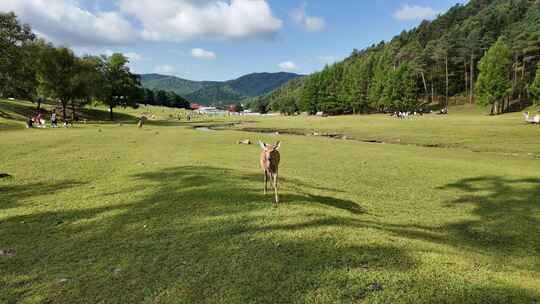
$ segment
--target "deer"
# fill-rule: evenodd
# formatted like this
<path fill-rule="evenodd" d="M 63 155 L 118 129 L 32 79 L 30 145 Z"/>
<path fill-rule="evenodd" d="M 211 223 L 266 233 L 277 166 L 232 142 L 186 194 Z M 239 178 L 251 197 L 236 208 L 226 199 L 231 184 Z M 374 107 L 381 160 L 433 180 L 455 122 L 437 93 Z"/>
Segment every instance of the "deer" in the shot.
<path fill-rule="evenodd" d="M 267 193 L 268 185 L 268 181 L 269 177 L 274 190 L 275 198 L 275 203 L 278 204 L 279 203 L 278 188 L 278 169 L 280 161 L 280 155 L 279 151 L 281 143 L 279 141 L 272 145 L 267 144 L 263 142 L 259 141 L 259 144 L 262 149 L 260 156 L 260 165 L 264 172 L 264 195 L 268 194 Z"/>

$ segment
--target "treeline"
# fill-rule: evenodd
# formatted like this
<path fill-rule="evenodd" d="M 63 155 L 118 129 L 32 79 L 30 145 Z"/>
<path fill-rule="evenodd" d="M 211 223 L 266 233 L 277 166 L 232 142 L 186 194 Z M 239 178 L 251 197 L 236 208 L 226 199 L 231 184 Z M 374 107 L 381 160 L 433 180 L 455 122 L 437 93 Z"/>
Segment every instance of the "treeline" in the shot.
<path fill-rule="evenodd" d="M 154 90 L 143 88 L 143 97 L 142 102 L 146 105 L 152 105 L 170 107 L 177 108 L 181 108 L 190 109 L 190 102 L 181 96 L 171 91 L 158 90 Z"/>
<path fill-rule="evenodd" d="M 540 59 L 540 2 L 533 0 L 472 0 L 466 5 L 458 4 L 433 21 L 424 21 L 415 29 L 403 32 L 388 42 L 383 42 L 360 51 L 356 50 L 344 61 L 327 66 L 321 71 L 290 83 L 275 91 L 262 97 L 251 100 L 250 107 L 257 110 L 267 111 L 272 110 L 290 114 L 301 112 L 315 113 L 321 111 L 331 115 L 377 112 L 421 110 L 427 104 L 439 104 L 446 108 L 451 97 L 458 97 L 469 102 L 492 106 L 492 113 L 501 113 L 506 111 L 514 104 L 537 100 L 540 87 L 537 65 Z M 492 48 L 490 58 L 486 58 Z"/>
<path fill-rule="evenodd" d="M 37 38 L 28 25 L 19 23 L 14 13 L 0 13 L 0 97 L 15 97 L 23 99 L 28 99 L 37 104 L 38 112 L 45 99 L 58 103 L 64 120 L 68 120 L 67 113 L 71 109 L 71 120 L 77 120 L 77 110 L 94 101 L 98 101 L 109 107 L 110 119 L 114 119 L 113 109 L 117 107 L 137 107 L 139 103 L 184 107 L 189 106 L 185 100 L 177 95 L 166 92 L 149 92 L 140 86 L 139 76 L 132 73 L 127 65 L 129 60 L 119 52 L 108 56 L 76 56 L 70 48 L 61 46 L 56 46 L 46 40 Z"/>

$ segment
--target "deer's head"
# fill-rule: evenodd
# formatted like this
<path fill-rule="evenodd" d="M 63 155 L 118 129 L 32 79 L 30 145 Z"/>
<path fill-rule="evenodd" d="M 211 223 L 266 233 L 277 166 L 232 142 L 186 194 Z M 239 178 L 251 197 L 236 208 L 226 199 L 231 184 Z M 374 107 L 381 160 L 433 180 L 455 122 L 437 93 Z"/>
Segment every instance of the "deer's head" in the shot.
<path fill-rule="evenodd" d="M 267 163 L 271 164 L 273 159 L 279 159 L 279 151 L 281 143 L 280 141 L 279 141 L 272 145 L 271 144 L 267 144 L 263 142 L 259 141 L 259 144 L 263 151 L 262 152 L 262 156 Z"/>

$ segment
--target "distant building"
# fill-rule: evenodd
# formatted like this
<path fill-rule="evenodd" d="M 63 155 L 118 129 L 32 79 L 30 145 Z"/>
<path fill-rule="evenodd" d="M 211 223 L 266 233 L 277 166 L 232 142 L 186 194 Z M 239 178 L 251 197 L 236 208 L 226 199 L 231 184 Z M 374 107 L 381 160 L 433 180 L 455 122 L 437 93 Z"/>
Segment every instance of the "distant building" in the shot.
<path fill-rule="evenodd" d="M 215 107 L 200 107 L 196 110 L 195 110 L 197 113 L 210 116 L 223 116 L 228 115 L 229 112 L 228 111 L 220 110 Z"/>
<path fill-rule="evenodd" d="M 196 103 L 190 103 L 190 108 L 193 110 L 197 110 L 201 108 L 202 106 L 200 104 Z"/>

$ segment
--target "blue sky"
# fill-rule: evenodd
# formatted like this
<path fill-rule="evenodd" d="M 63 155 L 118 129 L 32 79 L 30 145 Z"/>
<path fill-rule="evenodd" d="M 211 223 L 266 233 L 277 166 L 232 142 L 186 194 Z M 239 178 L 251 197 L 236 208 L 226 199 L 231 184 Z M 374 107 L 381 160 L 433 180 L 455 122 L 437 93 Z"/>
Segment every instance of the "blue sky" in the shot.
<path fill-rule="evenodd" d="M 28 23 L 42 36 L 57 43 L 72 46 L 78 54 L 89 53 L 94 54 L 120 52 L 128 54 L 131 68 L 138 73 L 158 72 L 195 80 L 227 80 L 252 72 L 269 72 L 288 71 L 307 74 L 320 69 L 326 64 L 346 57 L 354 48 L 361 49 L 382 40 L 387 40 L 404 30 L 417 26 L 422 19 L 431 19 L 462 0 L 439 0 L 435 1 L 417 0 L 404 1 L 396 0 L 228 0 L 119 0 L 115 1 L 95 0 L 11 0 L 0 2 L 0 11 L 15 11 L 23 21 Z"/>

